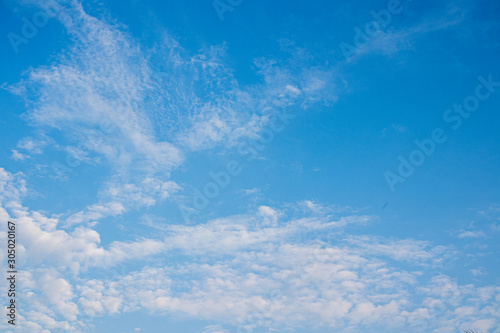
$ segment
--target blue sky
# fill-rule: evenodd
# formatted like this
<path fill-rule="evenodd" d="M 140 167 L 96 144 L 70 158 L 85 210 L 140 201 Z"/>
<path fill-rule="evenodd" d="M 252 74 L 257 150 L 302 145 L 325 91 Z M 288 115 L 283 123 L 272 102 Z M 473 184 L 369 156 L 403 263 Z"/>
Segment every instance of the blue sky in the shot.
<path fill-rule="evenodd" d="M 499 237 L 500 231 L 500 115 L 500 3 L 492 1 L 366 1 L 349 3 L 337 1 L 71 1 L 5 0 L 0 3 L 1 89 L 0 199 L 1 243 L 7 239 L 7 219 L 17 223 L 18 292 L 19 318 L 15 329 L 3 319 L 0 326 L 6 332 L 193 332 L 206 333 L 253 332 L 459 332 L 464 328 L 491 333 L 500 331 Z M 6 268 L 6 251 L 2 251 L 2 266 Z"/>

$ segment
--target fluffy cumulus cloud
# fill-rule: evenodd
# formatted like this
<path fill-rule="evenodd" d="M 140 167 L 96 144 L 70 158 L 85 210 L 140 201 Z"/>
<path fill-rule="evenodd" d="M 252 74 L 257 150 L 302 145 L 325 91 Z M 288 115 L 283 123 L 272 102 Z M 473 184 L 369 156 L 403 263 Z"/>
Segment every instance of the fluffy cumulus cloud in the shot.
<path fill-rule="evenodd" d="M 214 321 L 249 332 L 256 329 L 289 329 L 311 325 L 349 332 L 382 326 L 389 332 L 411 329 L 417 332 L 432 327 L 434 332 L 452 332 L 451 327 L 467 326 L 487 331 L 496 326 L 499 316 L 500 288 L 459 284 L 441 271 L 456 249 L 411 239 L 393 240 L 367 235 L 353 235 L 344 231 L 351 226 L 369 223 L 376 217 L 357 214 L 347 209 L 322 209 L 327 213 L 318 213 L 319 203 L 307 205 L 316 209 L 307 212 L 299 202 L 295 208 L 261 206 L 245 214 L 211 220 L 199 225 L 167 225 L 153 238 L 133 239 L 101 246 L 99 233 L 89 227 L 80 227 L 70 232 L 59 229 L 59 220 L 23 206 L 23 191 L 13 191 L 18 187 L 22 189 L 22 175 L 13 175 L 1 168 L 2 182 L 1 198 L 5 213 L 22 225 L 23 235 L 19 250 L 25 269 L 20 276 L 20 288 L 27 307 L 23 313 L 23 329 L 27 332 L 87 331 L 92 329 L 93 318 L 142 310 L 158 315 L 179 315 L 184 317 Z M 154 258 L 138 269 L 120 263 L 143 261 L 145 257 Z M 207 332 L 226 332 L 226 327 L 206 326 Z M 181 256 L 182 261 L 172 260 L 173 256 Z M 100 270 L 104 277 L 94 276 Z"/>

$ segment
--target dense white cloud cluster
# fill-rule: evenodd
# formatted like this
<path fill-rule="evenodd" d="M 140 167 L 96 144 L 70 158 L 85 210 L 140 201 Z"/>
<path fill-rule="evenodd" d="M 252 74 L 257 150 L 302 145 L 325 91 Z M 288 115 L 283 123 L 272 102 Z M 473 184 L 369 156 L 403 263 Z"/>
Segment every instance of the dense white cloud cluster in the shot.
<path fill-rule="evenodd" d="M 26 332 L 63 331 L 84 331 L 95 317 L 142 310 L 159 315 L 179 315 L 192 318 L 218 321 L 248 330 L 252 327 L 284 328 L 300 327 L 312 323 L 349 332 L 365 327 L 386 326 L 389 332 L 411 327 L 418 331 L 427 325 L 442 333 L 466 323 L 487 330 L 495 326 L 500 300 L 500 288 L 459 285 L 438 270 L 444 262 L 457 251 L 452 248 L 409 239 L 395 241 L 366 235 L 353 236 L 342 232 L 349 224 L 368 223 L 373 217 L 345 213 L 333 215 L 302 211 L 300 203 L 297 208 L 303 215 L 290 220 L 283 210 L 263 205 L 253 212 L 209 221 L 201 226 L 167 225 L 156 238 L 116 241 L 107 246 L 101 246 L 99 233 L 88 227 L 80 227 L 71 232 L 59 229 L 59 220 L 23 206 L 21 192 L 9 191 L 24 183 L 21 178 L 0 168 L 2 179 L 1 203 L 12 200 L 4 212 L 16 220 L 22 233 L 22 241 L 19 247 L 24 269 L 20 279 L 25 310 L 22 318 Z M 136 269 L 133 263 L 147 257 L 154 258 L 142 268 Z M 397 263 L 407 263 L 408 268 L 403 271 Z M 319 207 L 317 203 L 309 202 L 310 207 Z M 105 276 L 96 277 L 98 270 Z M 174 255 L 183 259 L 174 260 Z"/>

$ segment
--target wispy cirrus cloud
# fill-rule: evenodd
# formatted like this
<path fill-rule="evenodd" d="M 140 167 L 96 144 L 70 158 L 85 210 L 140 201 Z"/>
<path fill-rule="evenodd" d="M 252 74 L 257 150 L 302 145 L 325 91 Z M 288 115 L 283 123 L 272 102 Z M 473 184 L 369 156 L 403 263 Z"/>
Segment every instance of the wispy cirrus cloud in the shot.
<path fill-rule="evenodd" d="M 400 27 L 392 26 L 387 29 L 378 29 L 375 33 L 368 36 L 363 44 L 357 46 L 351 59 L 355 60 L 369 54 L 380 54 L 386 56 L 392 56 L 397 54 L 402 51 L 414 49 L 417 42 L 424 36 L 430 33 L 455 27 L 465 20 L 467 12 L 462 8 L 456 7 L 452 5 L 446 5 L 441 9 L 439 14 L 432 14 L 407 27 Z M 404 5 L 411 6 L 411 3 Z"/>
<path fill-rule="evenodd" d="M 51 64 L 28 70 L 21 81 L 6 88 L 24 99 L 28 109 L 24 118 L 49 138 L 54 132 L 67 140 L 67 145 L 51 145 L 51 149 L 65 152 L 67 156 L 64 160 L 48 162 L 56 173 L 70 171 L 82 163 L 110 167 L 114 175 L 99 190 L 99 201 L 87 204 L 87 209 L 76 212 L 68 218 L 68 226 L 123 214 L 131 209 L 152 206 L 183 188 L 170 179 L 170 172 L 178 168 L 185 160 L 185 154 L 215 147 L 232 147 L 242 139 L 255 136 L 269 121 L 273 109 L 296 105 L 306 108 L 315 103 L 330 103 L 337 99 L 336 72 L 330 68 L 318 66 L 304 66 L 310 60 L 304 49 L 297 55 L 294 49 L 287 49 L 289 55 L 283 60 L 260 58 L 254 61 L 262 82 L 242 87 L 234 77 L 233 70 L 226 62 L 226 45 L 205 47 L 196 53 L 187 51 L 166 31 L 160 36 L 161 42 L 151 47 L 142 46 L 120 25 L 90 16 L 78 1 L 70 1 L 64 7 L 66 16 L 72 19 L 61 21 L 73 42 Z M 31 138 L 23 138 L 18 146 L 37 154 L 42 152 Z M 23 160 L 29 156 L 16 149 L 12 158 Z M 29 1 L 37 6 L 38 1 Z M 158 185 L 162 189 L 151 189 Z"/>

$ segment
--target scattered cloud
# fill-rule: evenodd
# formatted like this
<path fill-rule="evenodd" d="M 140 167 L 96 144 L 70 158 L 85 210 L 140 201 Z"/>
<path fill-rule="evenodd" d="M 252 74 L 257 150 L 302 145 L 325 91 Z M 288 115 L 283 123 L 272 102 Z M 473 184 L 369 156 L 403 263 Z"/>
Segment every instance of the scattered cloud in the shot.
<path fill-rule="evenodd" d="M 306 200 L 282 205 L 260 205 L 241 214 L 207 219 L 197 225 L 176 224 L 150 213 L 142 215 L 142 225 L 149 233 L 103 244 L 95 226 L 104 218 L 122 217 L 134 210 L 149 209 L 182 192 L 182 185 L 171 177 L 171 173 L 182 165 L 190 154 L 213 148 L 230 149 L 246 138 L 253 138 L 269 123 L 273 110 L 292 107 L 310 111 L 315 104 L 330 105 L 337 102 L 339 74 L 333 67 L 313 64 L 307 51 L 286 40 L 280 40 L 284 58 L 262 57 L 253 60 L 261 81 L 251 85 L 240 85 L 228 63 L 226 44 L 202 48 L 197 52 L 190 52 L 165 31 L 161 42 L 147 49 L 135 41 L 121 25 L 93 17 L 85 12 L 81 3 L 72 0 L 65 5 L 65 19 L 61 21 L 71 39 L 71 45 L 47 65 L 28 69 L 20 81 L 5 88 L 25 99 L 28 109 L 24 118 L 41 133 L 38 138 L 24 137 L 11 152 L 14 160 L 23 161 L 52 149 L 65 152 L 75 161 L 105 165 L 112 173 L 101 185 L 92 202 L 70 212 L 46 213 L 29 207 L 25 199 L 28 193 L 24 174 L 0 169 L 0 216 L 2 220 L 13 219 L 22 227 L 22 242 L 17 246 L 22 269 L 18 285 L 26 307 L 20 315 L 25 332 L 77 332 L 89 330 L 95 318 L 107 315 L 121 315 L 136 311 L 165 315 L 179 315 L 195 320 L 218 321 L 226 325 L 283 331 L 298 327 L 326 327 L 335 331 L 353 332 L 382 327 L 395 332 L 410 326 L 422 327 L 431 322 L 440 333 L 468 324 L 475 329 L 488 330 L 496 326 L 499 318 L 500 287 L 478 287 L 472 284 L 458 284 L 440 270 L 445 265 L 451 265 L 458 252 L 454 247 L 413 239 L 390 239 L 374 235 L 349 233 L 351 226 L 368 225 L 379 217 L 361 214 L 355 209 Z M 380 53 L 388 55 L 413 46 L 412 40 L 423 34 L 457 25 L 463 20 L 463 13 L 453 12 L 451 17 L 426 21 L 406 29 L 381 32 L 357 53 Z M 485 232 L 468 230 L 460 233 L 457 238 L 485 238 Z M 221 333 L 229 331 L 220 325 L 204 326 L 204 333 Z M 53 131 L 69 143 L 64 146 L 51 145 Z M 391 124 L 392 130 L 402 133 L 408 129 L 400 124 Z M 259 194 L 259 188 L 243 190 L 246 195 Z M 470 271 L 476 278 L 484 273 L 480 267 Z M 483 214 L 488 216 L 500 210 L 492 206 Z M 299 163 L 294 166 L 299 174 L 303 166 Z M 29 0 L 30 5 L 42 2 Z"/>
<path fill-rule="evenodd" d="M 211 220 L 204 224 L 191 226 L 169 224 L 160 229 L 157 237 L 114 242 L 105 247 L 100 244 L 100 235 L 89 227 L 80 227 L 71 232 L 60 231 L 58 218 L 24 208 L 21 201 L 23 191 L 9 193 L 12 188 L 23 183 L 21 175 L 13 175 L 1 169 L 1 201 L 10 201 L 5 211 L 23 227 L 23 244 L 19 246 L 20 257 L 25 259 L 21 290 L 31 305 L 24 314 L 31 327 L 79 331 L 90 317 L 124 313 L 142 309 L 156 314 L 177 314 L 198 319 L 217 320 L 232 325 L 258 325 L 272 329 L 301 326 L 311 322 L 334 329 L 388 325 L 389 329 L 405 327 L 415 318 L 437 321 L 440 326 L 474 322 L 478 327 L 489 327 L 493 322 L 480 320 L 496 317 L 495 305 L 500 299 L 500 288 L 477 288 L 471 285 L 458 285 L 437 270 L 445 263 L 458 254 L 452 247 L 436 246 L 428 242 L 409 239 L 393 240 L 367 235 L 354 236 L 342 233 L 349 224 L 374 219 L 345 213 L 334 221 L 329 209 L 311 201 L 304 201 L 307 211 L 296 209 L 304 216 L 286 217 L 291 214 L 282 208 L 262 206 L 245 214 Z M 155 257 L 143 269 L 119 271 L 99 279 L 91 277 L 95 269 L 107 271 L 127 261 L 142 260 Z M 174 253 L 187 259 L 180 262 L 171 262 L 167 259 Z M 221 326 L 207 326 L 205 330 L 225 332 Z M 444 312 L 436 317 L 434 305 L 439 303 Z M 426 274 L 435 275 L 429 282 L 421 269 L 430 269 Z M 252 316 L 258 312 L 265 320 L 256 322 Z M 318 241 L 318 234 L 334 236 Z M 408 269 L 403 269 L 394 262 L 406 263 Z"/>
<path fill-rule="evenodd" d="M 477 238 L 475 239 L 481 238 L 485 238 L 486 236 L 486 234 L 482 231 L 464 231 L 458 235 L 458 238 L 462 239 L 463 238 Z"/>
<path fill-rule="evenodd" d="M 20 161 L 21 161 L 27 158 L 29 158 L 29 156 L 21 153 L 14 149 L 13 148 L 11 157 L 13 160 Z"/>

